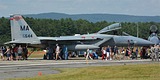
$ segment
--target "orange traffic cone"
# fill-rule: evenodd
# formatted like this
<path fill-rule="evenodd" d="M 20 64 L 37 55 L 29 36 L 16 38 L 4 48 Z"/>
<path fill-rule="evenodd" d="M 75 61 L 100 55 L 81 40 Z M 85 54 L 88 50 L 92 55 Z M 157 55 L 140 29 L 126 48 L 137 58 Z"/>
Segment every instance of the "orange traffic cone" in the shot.
<path fill-rule="evenodd" d="M 38 76 L 42 76 L 42 72 L 38 72 Z"/>

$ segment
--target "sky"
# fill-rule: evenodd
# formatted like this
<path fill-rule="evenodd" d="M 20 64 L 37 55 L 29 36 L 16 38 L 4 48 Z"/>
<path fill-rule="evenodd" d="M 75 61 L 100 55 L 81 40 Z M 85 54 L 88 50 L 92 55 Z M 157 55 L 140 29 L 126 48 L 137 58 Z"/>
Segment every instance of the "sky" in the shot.
<path fill-rule="evenodd" d="M 14 14 L 35 14 L 53 12 L 70 14 L 92 14 L 96 13 L 109 14 L 123 14 L 127 15 L 144 16 L 160 16 L 160 0 L 0 0 L 0 17 L 4 16 L 5 17 L 9 17 L 9 15 Z"/>

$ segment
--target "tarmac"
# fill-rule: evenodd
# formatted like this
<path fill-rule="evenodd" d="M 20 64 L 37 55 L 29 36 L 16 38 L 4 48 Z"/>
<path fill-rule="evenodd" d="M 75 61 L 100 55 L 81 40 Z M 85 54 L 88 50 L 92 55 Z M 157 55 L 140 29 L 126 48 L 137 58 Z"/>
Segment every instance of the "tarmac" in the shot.
<path fill-rule="evenodd" d="M 22 78 L 38 76 L 50 74 L 56 74 L 61 72 L 52 69 L 55 68 L 77 68 L 81 67 L 98 66 L 109 66 L 124 65 L 141 64 L 147 64 L 156 63 L 160 63 L 158 62 L 154 62 L 150 60 L 152 59 L 147 59 L 131 60 L 113 60 L 109 61 L 103 60 L 97 59 L 99 60 L 85 60 L 83 57 L 82 59 L 78 58 L 73 59 L 75 58 L 68 60 L 56 60 L 58 61 L 52 60 L 47 60 L 37 59 L 33 59 L 18 61 L 0 61 L 0 80 L 4 80 L 10 78 Z"/>

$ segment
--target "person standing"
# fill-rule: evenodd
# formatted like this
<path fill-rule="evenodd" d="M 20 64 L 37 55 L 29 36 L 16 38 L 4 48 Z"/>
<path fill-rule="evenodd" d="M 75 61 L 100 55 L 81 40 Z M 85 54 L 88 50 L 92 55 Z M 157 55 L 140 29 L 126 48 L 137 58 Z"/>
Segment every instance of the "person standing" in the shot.
<path fill-rule="evenodd" d="M 54 51 L 52 46 L 49 46 L 48 49 L 48 58 L 49 60 L 53 60 L 53 52 L 54 54 L 53 50 Z"/>
<path fill-rule="evenodd" d="M 121 49 L 122 60 L 123 59 L 124 61 L 125 57 L 125 50 L 123 46 Z"/>
<path fill-rule="evenodd" d="M 111 60 L 110 56 L 111 50 L 110 46 L 108 45 L 107 49 L 106 50 L 106 60 Z"/>
<path fill-rule="evenodd" d="M 0 54 L 2 60 L 3 58 L 3 56 L 1 48 L 0 49 Z"/>
<path fill-rule="evenodd" d="M 92 60 L 93 60 L 91 56 L 90 55 L 92 52 L 93 51 L 88 48 L 87 51 L 86 60 L 88 60 L 88 58 Z"/>
<path fill-rule="evenodd" d="M 58 60 L 60 51 L 60 46 L 59 48 L 58 44 L 56 44 L 56 49 L 55 50 L 56 56 L 56 60 Z"/>
<path fill-rule="evenodd" d="M 138 56 L 138 51 L 139 53 L 138 48 L 137 46 L 136 51 L 136 60 Z"/>
<path fill-rule="evenodd" d="M 6 52 L 4 54 L 8 55 L 7 56 L 7 60 L 9 60 L 10 62 L 11 58 L 11 48 L 8 47 Z"/>
<path fill-rule="evenodd" d="M 4 60 L 4 54 L 2 50 L 2 46 L 0 49 L 0 55 L 2 60 Z"/>
<path fill-rule="evenodd" d="M 18 60 L 22 59 L 23 48 L 21 46 L 20 44 L 17 51 L 18 51 Z"/>
<path fill-rule="evenodd" d="M 3 59 L 4 60 L 5 60 L 6 54 L 5 53 L 7 50 L 6 46 L 2 46 L 1 51 L 2 49 Z"/>
<path fill-rule="evenodd" d="M 151 46 L 151 49 L 150 49 L 152 61 L 154 61 L 155 57 L 154 48 L 154 46 Z"/>
<path fill-rule="evenodd" d="M 114 48 L 114 55 L 115 59 L 119 59 L 120 61 L 118 54 L 118 47 L 116 45 Z"/>
<path fill-rule="evenodd" d="M 159 50 L 159 45 L 157 45 L 157 47 L 156 45 L 154 49 L 155 55 L 155 61 L 159 61 L 159 54 L 160 48 Z"/>
<path fill-rule="evenodd" d="M 63 48 L 63 50 L 62 50 L 64 54 L 64 59 L 67 60 L 68 60 L 68 49 L 66 45 L 64 45 Z"/>
<path fill-rule="evenodd" d="M 146 58 L 145 54 L 146 56 L 146 48 L 144 47 L 142 47 L 142 59 L 145 59 Z"/>
<path fill-rule="evenodd" d="M 130 53 L 129 48 L 127 48 L 126 51 L 125 55 L 125 59 L 129 59 L 129 51 Z"/>
<path fill-rule="evenodd" d="M 106 47 L 102 47 L 102 51 L 101 49 L 102 53 L 102 60 L 105 60 L 106 58 Z"/>
<path fill-rule="evenodd" d="M 28 56 L 26 55 L 28 55 L 28 51 L 27 46 L 23 48 L 24 57 L 22 58 L 25 60 L 27 60 Z"/>

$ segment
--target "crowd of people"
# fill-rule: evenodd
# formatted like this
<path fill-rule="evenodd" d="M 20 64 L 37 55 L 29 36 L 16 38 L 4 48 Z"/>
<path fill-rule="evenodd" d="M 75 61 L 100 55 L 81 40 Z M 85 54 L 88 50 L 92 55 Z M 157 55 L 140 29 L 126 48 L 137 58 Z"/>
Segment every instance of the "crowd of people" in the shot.
<path fill-rule="evenodd" d="M 15 60 L 27 60 L 28 56 L 28 50 L 26 46 L 22 47 L 21 45 L 16 45 L 18 46 L 10 46 L 8 47 L 4 46 L 0 47 L 0 55 L 2 60 L 10 60 L 8 61 Z"/>
<path fill-rule="evenodd" d="M 104 60 L 118 60 L 137 59 L 139 56 L 141 60 L 142 59 L 145 59 L 150 58 L 154 61 L 159 61 L 160 46 L 159 45 L 155 45 L 150 47 L 119 47 L 116 46 L 112 47 L 108 45 L 107 47 L 103 47 L 102 46 L 100 55 L 98 54 L 96 50 L 89 50 L 89 49 L 84 53 L 84 57 L 87 59 L 98 59 L 98 57 L 101 56 L 101 59 Z M 0 47 L 0 55 L 2 60 L 27 60 L 28 56 L 28 50 L 26 46 L 17 45 L 15 46 L 10 46 L 8 47 L 4 46 Z M 67 46 L 64 45 L 60 47 L 57 43 L 54 48 L 52 45 L 52 47 L 50 46 L 46 48 L 46 53 L 43 58 L 43 59 L 54 60 L 62 59 L 63 60 L 68 60 L 69 54 Z"/>
<path fill-rule="evenodd" d="M 117 56 L 118 52 L 118 47 L 117 46 L 113 47 L 110 47 L 109 45 L 106 47 L 102 47 L 102 51 L 101 49 L 102 53 L 102 60 L 112 60 L 114 55 Z"/>
<path fill-rule="evenodd" d="M 58 60 L 59 59 L 64 60 L 68 60 L 68 55 L 69 57 L 68 53 L 68 49 L 67 46 L 64 45 L 60 47 L 57 43 L 55 47 L 51 46 L 47 47 L 46 49 L 46 53 L 43 58 L 43 59 L 54 60 Z"/>
<path fill-rule="evenodd" d="M 102 60 L 114 60 L 112 59 L 117 60 L 115 59 L 119 60 L 124 59 L 122 60 L 129 59 L 138 59 L 136 58 L 140 57 L 140 59 L 145 59 L 152 58 L 152 60 L 159 61 L 159 57 L 160 49 L 159 45 L 156 45 L 152 47 L 140 47 L 142 48 L 138 47 L 125 47 L 127 48 L 121 47 L 116 47 L 118 46 L 112 47 L 108 46 L 106 47 L 102 47 L 101 51 L 102 53 Z"/>

